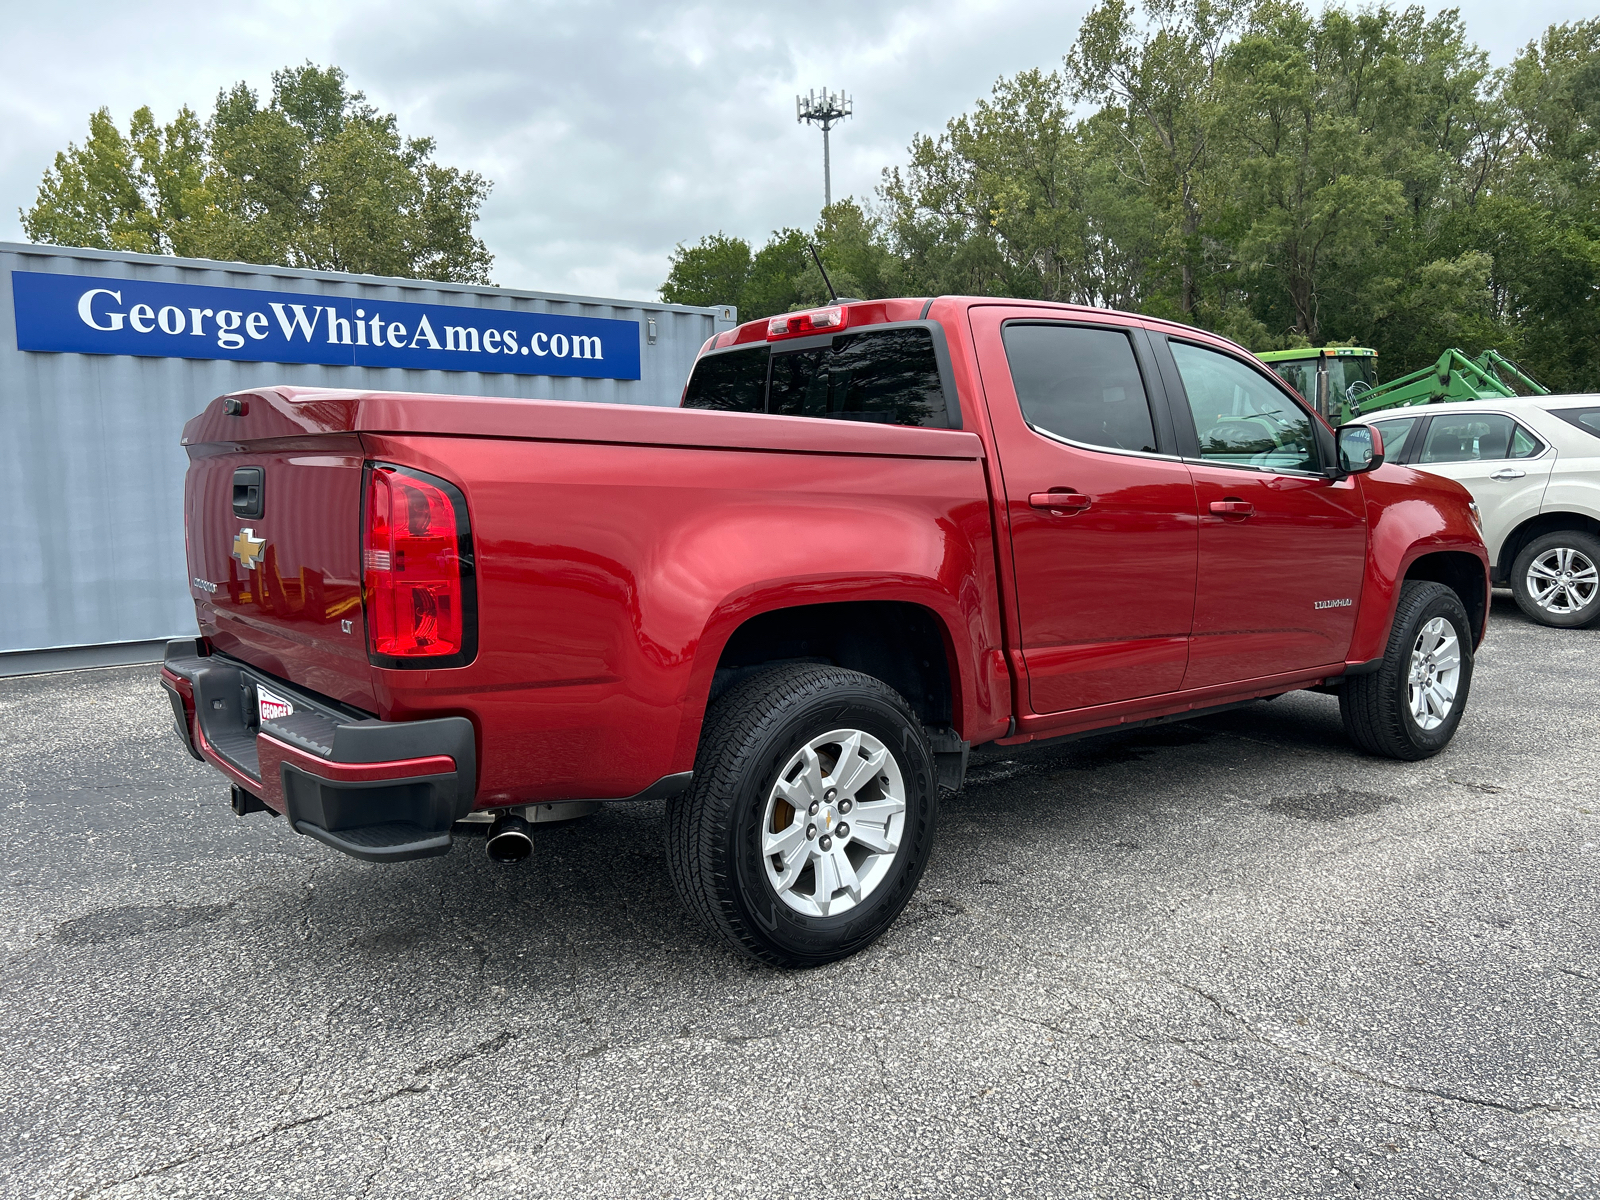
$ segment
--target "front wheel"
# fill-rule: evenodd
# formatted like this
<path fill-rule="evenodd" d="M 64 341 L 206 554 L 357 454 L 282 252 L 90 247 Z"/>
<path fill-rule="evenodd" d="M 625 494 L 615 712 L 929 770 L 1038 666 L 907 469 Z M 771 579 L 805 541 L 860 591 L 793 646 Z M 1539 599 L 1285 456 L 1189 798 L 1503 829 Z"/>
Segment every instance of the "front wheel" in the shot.
<path fill-rule="evenodd" d="M 1347 734 L 1360 748 L 1370 753 L 1405 761 L 1416 761 L 1436 754 L 1449 743 L 1463 715 L 1470 688 L 1473 666 L 1472 634 L 1465 610 L 1457 594 L 1441 583 L 1413 580 L 1404 583 L 1386 651 L 1378 671 L 1347 678 L 1340 689 L 1340 707 Z"/>
<path fill-rule="evenodd" d="M 1530 618 L 1544 625 L 1565 628 L 1581 627 L 1600 617 L 1600 540 L 1589 534 L 1573 531 L 1558 531 L 1535 539 L 1520 551 L 1512 567 L 1511 580 L 1514 597 L 1520 609 Z"/>
<path fill-rule="evenodd" d="M 921 724 L 898 693 L 874 677 L 834 667 L 807 664 L 776 667 L 744 681 L 719 699 L 707 715 L 691 789 L 667 803 L 668 868 L 681 899 L 707 928 L 755 959 L 789 968 L 819 965 L 860 951 L 883 933 L 910 900 L 931 852 L 938 792 L 933 754 Z"/>

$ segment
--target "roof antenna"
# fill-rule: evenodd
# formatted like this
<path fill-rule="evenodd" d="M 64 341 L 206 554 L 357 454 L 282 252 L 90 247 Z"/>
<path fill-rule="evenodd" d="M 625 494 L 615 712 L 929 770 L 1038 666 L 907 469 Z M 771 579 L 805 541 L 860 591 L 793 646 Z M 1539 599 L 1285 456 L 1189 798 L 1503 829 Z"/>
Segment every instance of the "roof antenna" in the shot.
<path fill-rule="evenodd" d="M 810 242 L 809 248 L 832 299 L 835 304 L 840 302 L 839 297 L 821 261 L 817 245 Z"/>

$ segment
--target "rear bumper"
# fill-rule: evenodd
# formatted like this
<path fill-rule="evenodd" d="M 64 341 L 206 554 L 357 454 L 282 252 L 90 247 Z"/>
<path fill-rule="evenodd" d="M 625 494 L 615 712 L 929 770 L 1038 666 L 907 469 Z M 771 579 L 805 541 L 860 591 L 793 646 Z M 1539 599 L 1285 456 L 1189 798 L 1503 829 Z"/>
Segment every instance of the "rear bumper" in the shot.
<path fill-rule="evenodd" d="M 409 722 L 387 722 L 357 714 L 259 672 L 244 663 L 220 654 L 201 655 L 194 639 L 169 643 L 160 678 L 172 704 L 179 731 L 192 756 L 216 767 L 234 783 L 287 817 L 294 828 L 354 857 L 379 863 L 442 855 L 451 847 L 451 824 L 472 810 L 476 779 L 474 729 L 464 716 Z M 294 711 L 287 716 L 256 722 L 258 686 L 290 702 Z"/>

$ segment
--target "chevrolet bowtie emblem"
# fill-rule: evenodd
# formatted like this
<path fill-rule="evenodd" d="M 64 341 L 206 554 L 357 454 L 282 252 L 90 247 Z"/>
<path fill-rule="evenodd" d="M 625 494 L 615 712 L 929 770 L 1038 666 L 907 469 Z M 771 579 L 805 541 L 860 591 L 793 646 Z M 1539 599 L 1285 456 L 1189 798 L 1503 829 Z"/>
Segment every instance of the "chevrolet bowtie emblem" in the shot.
<path fill-rule="evenodd" d="M 252 528 L 247 527 L 240 530 L 233 542 L 232 555 L 248 570 L 255 568 L 266 544 L 265 540 L 254 537 Z"/>

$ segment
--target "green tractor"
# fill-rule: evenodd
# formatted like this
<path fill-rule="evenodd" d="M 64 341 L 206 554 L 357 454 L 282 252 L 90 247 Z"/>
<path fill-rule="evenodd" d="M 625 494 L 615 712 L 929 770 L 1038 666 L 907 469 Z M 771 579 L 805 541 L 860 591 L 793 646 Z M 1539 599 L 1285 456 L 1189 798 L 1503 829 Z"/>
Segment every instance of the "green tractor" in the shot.
<path fill-rule="evenodd" d="M 1396 407 L 1466 400 L 1511 398 L 1521 394 L 1547 395 L 1549 391 L 1497 351 L 1487 350 L 1474 361 L 1457 349 L 1446 350 L 1434 364 L 1380 385 L 1376 383 L 1376 350 L 1353 347 L 1324 347 L 1265 352 L 1257 356 L 1336 427 L 1354 417 Z"/>
<path fill-rule="evenodd" d="M 1377 352 L 1371 349 L 1356 347 L 1316 347 L 1264 352 L 1258 355 L 1270 368 L 1332 424 L 1338 426 L 1345 398 L 1353 389 L 1358 396 L 1371 391 L 1377 386 Z"/>

